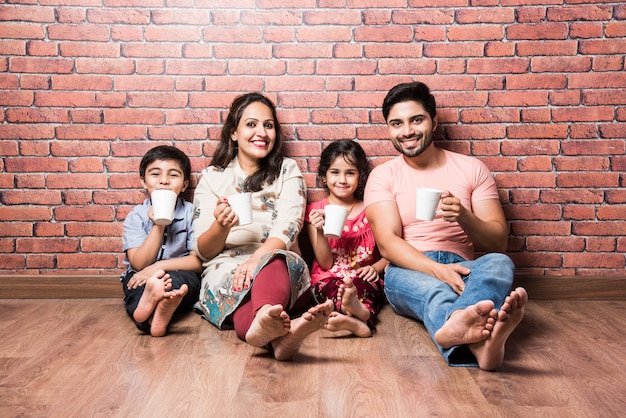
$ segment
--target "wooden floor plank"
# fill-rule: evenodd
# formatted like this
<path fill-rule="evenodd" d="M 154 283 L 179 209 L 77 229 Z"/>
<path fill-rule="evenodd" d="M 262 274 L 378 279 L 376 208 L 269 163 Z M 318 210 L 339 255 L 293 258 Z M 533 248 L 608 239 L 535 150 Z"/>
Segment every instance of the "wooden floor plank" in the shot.
<path fill-rule="evenodd" d="M 153 338 L 142 334 L 128 317 L 120 300 L 115 299 L 0 299 L 0 417 L 63 417 L 94 416 L 119 417 L 224 417 L 357 417 L 374 416 L 389 417 L 470 416 L 517 417 L 554 416 L 561 417 L 618 416 L 626 410 L 623 389 L 626 385 L 626 360 L 623 355 L 626 330 L 625 301 L 530 301 L 524 321 L 509 339 L 505 364 L 498 372 L 483 372 L 474 368 L 451 368 L 444 363 L 421 324 L 394 314 L 388 305 L 382 310 L 377 334 L 364 340 L 342 333 L 318 332 L 308 339 L 293 362 L 277 362 L 264 352 L 240 341 L 232 331 L 219 331 L 193 312 L 177 321 L 165 338 Z"/>

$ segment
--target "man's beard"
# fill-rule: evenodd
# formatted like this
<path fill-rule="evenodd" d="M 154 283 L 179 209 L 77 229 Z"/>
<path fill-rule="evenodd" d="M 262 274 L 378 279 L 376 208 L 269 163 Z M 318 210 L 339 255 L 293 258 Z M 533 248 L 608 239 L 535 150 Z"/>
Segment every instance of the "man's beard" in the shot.
<path fill-rule="evenodd" d="M 407 157 L 415 157 L 419 155 L 427 149 L 433 141 L 432 135 L 427 135 L 418 138 L 414 137 L 408 138 L 403 138 L 403 141 L 397 140 L 392 141 L 394 146 L 398 152 Z M 402 143 L 408 139 L 419 141 L 422 140 L 422 142 L 418 142 L 419 145 L 415 148 L 407 149 L 402 146 Z"/>

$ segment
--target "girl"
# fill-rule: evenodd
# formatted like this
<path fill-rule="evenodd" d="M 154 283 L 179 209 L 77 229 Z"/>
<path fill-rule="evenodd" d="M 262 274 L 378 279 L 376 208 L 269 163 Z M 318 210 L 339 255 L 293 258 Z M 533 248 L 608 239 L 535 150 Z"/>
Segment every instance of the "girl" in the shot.
<path fill-rule="evenodd" d="M 351 140 L 339 140 L 330 144 L 322 153 L 318 173 L 329 193 L 327 197 L 308 206 L 306 216 L 308 232 L 315 256 L 312 268 L 311 281 L 314 288 L 314 295 L 318 301 L 333 300 L 336 312 L 331 313 L 326 328 L 332 331 L 347 330 L 360 337 L 369 337 L 375 329 L 374 321 L 384 301 L 382 274 L 388 262 L 380 256 L 376 246 L 373 233 L 365 215 L 363 200 L 364 187 L 371 168 L 365 153 L 359 144 Z M 337 239 L 327 238 L 323 234 L 324 208 L 327 204 L 339 205 L 347 208 L 349 212 L 341 237 Z"/>

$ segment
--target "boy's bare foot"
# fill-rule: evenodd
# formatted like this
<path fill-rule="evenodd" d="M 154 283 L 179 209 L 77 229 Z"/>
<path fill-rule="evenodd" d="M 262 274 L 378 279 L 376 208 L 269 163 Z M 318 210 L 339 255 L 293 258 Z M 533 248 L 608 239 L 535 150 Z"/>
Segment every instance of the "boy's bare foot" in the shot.
<path fill-rule="evenodd" d="M 468 346 L 476 358 L 481 369 L 486 370 L 494 370 L 502 364 L 505 352 L 505 344 L 508 338 L 513 331 L 519 324 L 524 316 L 525 306 L 528 301 L 528 294 L 524 288 L 519 287 L 511 292 L 500 309 L 501 312 L 507 313 L 497 320 L 489 337 L 483 341 Z"/>
<path fill-rule="evenodd" d="M 488 338 L 494 328 L 494 325 L 498 316 L 498 312 L 494 307 L 494 303 L 488 299 L 477 303 L 464 309 L 453 312 L 452 314 L 444 324 L 435 334 L 435 340 L 441 347 L 446 348 L 456 345 L 461 345 L 475 343 L 482 341 Z"/>
<path fill-rule="evenodd" d="M 180 304 L 183 298 L 188 293 L 188 286 L 184 284 L 178 289 L 166 292 L 162 300 L 157 305 L 152 319 L 150 332 L 153 337 L 159 337 L 164 336 L 170 321 L 176 309 Z"/>
<path fill-rule="evenodd" d="M 267 305 L 263 306 L 258 310 L 252 323 L 245 336 L 246 342 L 256 347 L 265 347 L 271 341 L 288 333 L 291 326 L 291 321 L 289 316 L 281 304 L 276 305 Z"/>
<path fill-rule="evenodd" d="M 369 318 L 371 313 L 358 298 L 357 290 L 353 282 L 350 278 L 344 278 L 344 284 L 339 287 L 337 296 L 337 300 L 341 307 L 342 313 L 344 313 L 358 318 L 363 321 L 367 321 Z"/>
<path fill-rule="evenodd" d="M 154 312 L 159 301 L 163 299 L 165 292 L 171 288 L 172 281 L 169 275 L 162 270 L 158 270 L 153 276 L 147 279 L 144 291 L 139 301 L 138 305 L 133 314 L 133 319 L 137 322 L 143 322 L 149 319 Z"/>
<path fill-rule="evenodd" d="M 372 334 L 371 330 L 366 323 L 360 320 L 355 317 L 346 315 L 338 312 L 332 312 L 329 316 L 327 324 L 325 325 L 325 329 L 335 332 L 336 331 L 347 330 L 359 337 L 370 337 Z"/>
<path fill-rule="evenodd" d="M 333 303 L 330 299 L 323 303 L 311 308 L 299 318 L 293 320 L 291 328 L 287 334 L 274 340 L 272 343 L 274 350 L 274 357 L 278 360 L 284 361 L 292 359 L 298 351 L 302 343 L 306 337 L 322 328 L 327 322 L 329 316 L 334 309 Z"/>

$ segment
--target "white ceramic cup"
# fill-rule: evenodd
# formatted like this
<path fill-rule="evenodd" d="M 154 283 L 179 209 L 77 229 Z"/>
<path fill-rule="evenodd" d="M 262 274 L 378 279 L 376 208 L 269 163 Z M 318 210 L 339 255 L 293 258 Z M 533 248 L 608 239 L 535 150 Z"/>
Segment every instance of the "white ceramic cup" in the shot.
<path fill-rule="evenodd" d="M 324 208 L 325 217 L 323 229 L 325 237 L 337 239 L 341 236 L 346 219 L 348 215 L 348 209 L 342 206 L 336 205 L 326 205 Z"/>
<path fill-rule="evenodd" d="M 239 226 L 250 224 L 252 221 L 252 215 L 251 192 L 246 192 L 244 193 L 239 193 L 227 196 L 228 203 L 237 215 L 239 219 Z"/>
<path fill-rule="evenodd" d="M 416 218 L 421 220 L 432 221 L 436 214 L 442 192 L 441 190 L 429 188 L 416 188 Z"/>
<path fill-rule="evenodd" d="M 151 201 L 153 213 L 154 223 L 158 225 L 168 225 L 172 223 L 177 199 L 177 194 L 170 190 L 154 190 L 151 194 Z"/>

